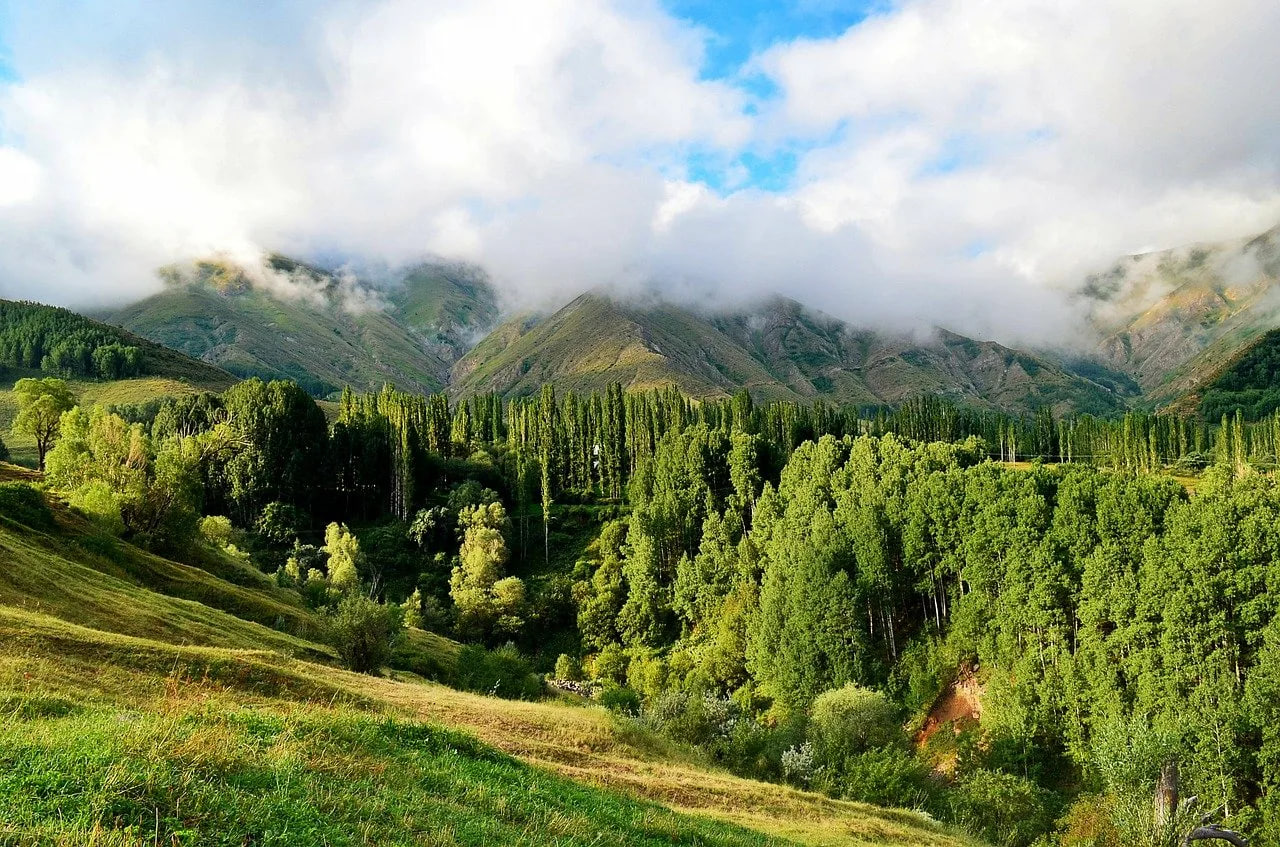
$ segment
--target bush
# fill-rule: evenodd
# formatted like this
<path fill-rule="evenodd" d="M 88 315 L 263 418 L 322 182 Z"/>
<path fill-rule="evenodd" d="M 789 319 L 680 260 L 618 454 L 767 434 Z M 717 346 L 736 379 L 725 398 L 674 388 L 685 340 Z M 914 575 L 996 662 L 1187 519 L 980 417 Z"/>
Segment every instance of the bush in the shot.
<path fill-rule="evenodd" d="M 199 522 L 199 532 L 206 541 L 217 549 L 224 549 L 232 543 L 233 535 L 233 528 L 229 518 L 222 516 L 206 516 Z"/>
<path fill-rule="evenodd" d="M 835 768 L 822 774 L 818 781 L 829 791 L 846 798 L 881 806 L 934 810 L 939 807 L 940 788 L 933 778 L 929 765 L 899 747 L 883 747 L 847 757 Z"/>
<path fill-rule="evenodd" d="M 49 528 L 53 526 L 53 516 L 40 491 L 26 483 L 7 482 L 0 484 L 0 514 L 9 519 L 34 528 Z"/>
<path fill-rule="evenodd" d="M 680 742 L 707 747 L 714 753 L 729 740 L 740 717 L 738 705 L 727 698 L 677 689 L 670 689 L 659 694 L 644 711 L 645 722 L 652 728 Z"/>
<path fill-rule="evenodd" d="M 851 684 L 820 695 L 813 704 L 810 721 L 810 739 L 814 744 L 819 763 L 826 766 L 839 767 L 846 758 L 875 749 L 903 743 L 905 736 L 895 707 L 883 694 Z"/>
<path fill-rule="evenodd" d="M 1026 847 L 1051 828 L 1054 822 L 1045 792 L 1029 781 L 1013 775 L 993 771 L 977 770 L 964 777 L 948 794 L 951 820 L 969 832 L 1001 847 Z"/>
<path fill-rule="evenodd" d="M 889 689 L 895 700 L 901 703 L 908 714 L 915 714 L 927 711 L 954 680 L 957 668 L 963 662 L 958 652 L 943 639 L 935 636 L 924 636 L 911 642 L 903 651 L 892 672 Z"/>
<path fill-rule="evenodd" d="M 637 716 L 641 709 L 641 699 L 638 693 L 628 687 L 613 685 L 603 689 L 599 696 L 599 702 L 604 706 L 614 712 L 632 717 Z"/>
<path fill-rule="evenodd" d="M 801 787 L 808 787 L 817 773 L 817 766 L 815 761 L 813 745 L 809 741 L 805 743 L 791 746 L 784 751 L 781 757 L 781 771 L 783 779 L 789 783 Z"/>
<path fill-rule="evenodd" d="M 10 458 L 10 454 L 8 449 L 3 440 L 4 439 L 0 439 L 0 461 L 8 462 Z"/>
<path fill-rule="evenodd" d="M 384 605 L 357 594 L 348 594 L 326 617 L 326 629 L 329 641 L 346 667 L 356 672 L 375 673 L 389 661 L 394 650 L 404 636 L 401 607 L 393 604 Z"/>
<path fill-rule="evenodd" d="M 121 497 L 114 492 L 106 482 L 99 480 L 94 480 L 84 484 L 68 495 L 68 503 L 87 516 L 102 529 L 115 536 L 122 536 L 126 529 L 122 512 Z"/>
<path fill-rule="evenodd" d="M 582 681 L 583 675 L 581 663 L 573 657 L 563 653 L 558 656 L 556 661 L 553 675 L 555 679 L 569 681 Z"/>
<path fill-rule="evenodd" d="M 667 665 L 663 658 L 649 651 L 636 652 L 627 667 L 626 680 L 627 685 L 648 698 L 656 697 L 667 689 L 668 670 Z"/>
<path fill-rule="evenodd" d="M 256 531 L 273 544 L 280 547 L 289 547 L 297 541 L 298 533 L 308 522 L 306 516 L 293 505 L 281 502 L 271 502 L 264 507 L 255 524 Z"/>
<path fill-rule="evenodd" d="M 608 644 L 595 657 L 593 665 L 593 675 L 594 679 L 606 685 L 612 684 L 621 685 L 625 682 L 629 663 L 628 657 L 622 647 L 616 644 Z"/>
<path fill-rule="evenodd" d="M 463 646 L 458 655 L 454 684 L 457 688 L 509 699 L 533 700 L 541 696 L 544 690 L 542 680 L 534 673 L 530 664 L 511 644 L 489 651 L 477 645 Z"/>

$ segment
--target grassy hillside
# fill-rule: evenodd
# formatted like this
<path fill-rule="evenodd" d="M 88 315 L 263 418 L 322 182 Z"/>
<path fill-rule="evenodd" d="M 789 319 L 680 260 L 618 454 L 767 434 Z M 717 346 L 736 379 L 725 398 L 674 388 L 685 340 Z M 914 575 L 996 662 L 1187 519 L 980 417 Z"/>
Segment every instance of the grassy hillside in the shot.
<path fill-rule="evenodd" d="M 494 293 L 485 274 L 471 266 L 424 263 L 410 268 L 399 283 L 390 287 L 387 296 L 396 320 L 448 362 L 454 362 L 467 352 L 480 334 L 489 330 L 498 322 L 499 313 Z"/>
<path fill-rule="evenodd" d="M 1176 405 L 1180 410 L 1197 412 L 1208 420 L 1216 421 L 1223 415 L 1234 416 L 1238 410 L 1247 421 L 1258 420 L 1280 408 L 1280 330 L 1272 330 L 1239 350 L 1220 367 L 1206 375 L 1200 385 Z"/>
<path fill-rule="evenodd" d="M 810 400 L 822 397 L 844 404 L 895 404 L 919 394 L 942 394 L 962 403 L 1011 410 L 1028 410 L 1044 404 L 1063 410 L 1106 412 L 1122 407 L 1122 400 L 1107 388 L 1038 357 L 945 332 L 924 341 L 855 329 L 833 318 L 809 312 L 795 302 L 778 298 L 750 311 L 704 315 L 666 303 L 629 303 L 593 293 L 582 296 L 544 320 L 520 315 L 503 325 L 454 366 L 452 391 L 461 395 L 494 391 L 509 394 L 532 394 L 544 381 L 581 391 L 599 390 L 614 380 L 634 391 L 673 385 L 696 397 L 723 398 L 744 387 L 760 400 Z"/>
<path fill-rule="evenodd" d="M 68 380 L 71 391 L 81 405 L 123 405 L 144 404 L 206 390 L 221 391 L 233 384 L 236 379 L 221 371 L 221 377 L 217 380 L 191 382 L 165 377 L 144 377 L 107 381 Z M 36 371 L 0 371 L 0 436 L 9 448 L 13 462 L 34 468 L 37 460 L 34 442 L 30 437 L 17 436 L 11 432 L 12 422 L 17 413 L 17 403 L 12 390 L 15 382 L 25 376 L 42 376 Z"/>
<path fill-rule="evenodd" d="M 317 396 L 332 395 L 346 385 L 369 391 L 388 381 L 407 391 L 424 392 L 439 390 L 445 363 L 425 352 L 416 340 L 379 310 L 354 315 L 327 305 L 285 301 L 254 288 L 230 293 L 195 285 L 170 288 L 112 314 L 110 319 L 142 335 L 219 366 L 239 376 L 259 376 L 265 379 L 292 379 Z"/>
<path fill-rule="evenodd" d="M 0 300 L 0 377 L 7 371 L 61 376 L 117 378 L 124 375 L 153 378 L 189 384 L 212 390 L 223 390 L 234 382 L 234 378 L 224 371 L 121 329 L 60 308 L 36 303 Z M 113 346 L 136 351 L 136 361 L 125 369 L 108 373 L 99 371 L 93 355 L 99 348 Z M 125 368 L 122 362 L 117 362 L 116 368 Z"/>
<path fill-rule="evenodd" d="M 917 814 L 880 810 L 722 776 L 626 743 L 603 711 L 565 706 L 509 703 L 414 681 L 362 677 L 265 652 L 182 646 L 98 632 L 34 613 L 0 606 L 0 707 L 9 717 L 0 732 L 0 837 L 61 844 L 638 844 L 667 845 L 865 844 L 944 845 L 963 843 Z M 441 724 L 484 732 L 479 739 Z M 485 736 L 505 742 L 510 752 L 489 745 Z"/>
<path fill-rule="evenodd" d="M 314 621 L 288 594 L 245 572 L 236 585 L 203 568 L 163 560 L 106 538 L 56 503 L 47 508 L 13 493 L 12 480 L 31 476 L 3 465 L 0 497 L 9 496 L 0 524 L 0 712 L 8 718 L 0 727 L 0 843 L 97 844 L 700 844 L 704 845 L 847 844 L 949 845 L 963 843 L 923 816 L 868 807 L 732 777 L 615 719 L 601 708 L 557 701 L 525 704 L 458 692 L 402 672 L 383 679 L 334 669 L 327 650 L 298 634 Z M 421 650 L 448 646 L 419 632 Z"/>

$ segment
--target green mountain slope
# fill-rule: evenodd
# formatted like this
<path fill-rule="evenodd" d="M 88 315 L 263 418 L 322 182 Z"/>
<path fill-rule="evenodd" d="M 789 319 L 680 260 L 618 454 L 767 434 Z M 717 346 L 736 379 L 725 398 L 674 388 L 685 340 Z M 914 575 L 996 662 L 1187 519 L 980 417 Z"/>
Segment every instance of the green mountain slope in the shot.
<path fill-rule="evenodd" d="M 237 375 L 293 379 L 317 396 L 333 395 L 347 385 L 366 391 L 389 381 L 402 389 L 422 393 L 441 389 L 462 337 L 494 312 L 492 293 L 485 282 L 455 269 L 419 266 L 386 292 L 354 280 L 278 256 L 270 258 L 260 276 L 221 262 L 200 262 L 192 269 L 168 269 L 164 291 L 110 314 L 109 320 L 145 337 L 221 367 Z"/>
<path fill-rule="evenodd" d="M 392 313 L 399 323 L 409 329 L 419 341 L 445 361 L 454 362 L 467 352 L 481 334 L 498 323 L 499 313 L 494 294 L 485 275 L 475 267 L 459 264 L 437 264 L 423 263 L 408 269 L 399 283 L 390 287 L 386 296 L 392 306 Z"/>
<path fill-rule="evenodd" d="M 1208 373 L 1193 392 L 1181 398 L 1173 404 L 1179 411 L 1194 412 L 1211 421 L 1216 421 L 1223 415 L 1233 416 L 1239 411 L 1247 421 L 1258 420 L 1280 408 L 1280 328 L 1268 332 L 1244 347 L 1215 371 Z"/>
<path fill-rule="evenodd" d="M 696 397 L 725 397 L 744 387 L 759 399 L 809 400 L 822 397 L 839 403 L 892 404 L 920 394 L 942 394 L 960 402 L 986 407 L 1025 410 L 1040 406 L 1098 412 L 1117 409 L 1122 403 L 1111 390 L 1042 358 L 943 331 L 925 341 L 855 329 L 834 318 L 809 311 L 793 301 L 776 298 L 752 310 L 706 315 L 667 303 L 617 300 L 599 293 L 584 294 L 549 317 L 516 316 L 498 329 L 454 365 L 452 391 L 460 395 L 493 391 L 506 394 L 529 394 L 545 382 L 580 391 L 599 390 L 615 380 L 633 391 L 673 385 Z"/>
<path fill-rule="evenodd" d="M 1106 273 L 1090 278 L 1083 292 L 1102 338 L 1098 353 L 1105 363 L 1132 376 L 1143 387 L 1143 404 L 1161 407 L 1197 390 L 1242 350 L 1280 322 L 1280 226 L 1254 237 L 1212 244 L 1202 244 L 1125 258 Z"/>
<path fill-rule="evenodd" d="M 52 375 L 89 380 L 147 377 L 184 383 L 202 389 L 220 391 L 234 383 L 235 379 L 225 371 L 122 329 L 61 308 L 36 303 L 0 300 L 0 379 L 7 374 Z M 125 363 L 122 352 L 117 361 L 106 362 L 95 354 L 109 352 L 104 348 L 129 351 L 133 361 Z"/>
<path fill-rule="evenodd" d="M 64 309 L 32 303 L 0 300 L 0 433 L 14 460 L 34 466 L 37 461 L 34 438 L 13 433 L 9 430 L 18 410 L 13 385 L 24 377 L 56 376 L 68 379 L 71 390 L 79 402 L 107 405 L 130 405 L 156 402 L 163 398 L 200 391 L 221 392 L 236 382 L 236 377 L 215 366 L 164 347 L 112 325 L 101 323 Z"/>

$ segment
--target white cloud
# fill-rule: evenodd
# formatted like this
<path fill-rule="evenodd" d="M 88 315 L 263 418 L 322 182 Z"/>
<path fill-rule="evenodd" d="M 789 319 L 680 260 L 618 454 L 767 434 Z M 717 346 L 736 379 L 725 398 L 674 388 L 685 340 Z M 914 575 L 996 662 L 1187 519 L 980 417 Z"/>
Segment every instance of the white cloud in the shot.
<path fill-rule="evenodd" d="M 12 148 L 0 147 L 0 207 L 29 203 L 38 194 L 41 178 L 41 169 L 37 162 L 22 152 Z"/>
<path fill-rule="evenodd" d="M 1280 32 L 1280 6 L 1269 0 L 1236 0 L 1214 3 L 1131 0 L 1121 2 L 914 0 L 856 26 L 838 38 L 776 46 L 755 61 L 783 91 L 770 118 L 797 133 L 838 132 L 840 140 L 812 151 L 801 160 L 799 196 L 809 219 L 822 226 L 857 225 L 891 250 L 954 261 L 968 244 L 989 244 L 1013 282 L 1040 283 L 1078 279 L 1083 270 L 1140 247 L 1220 238 L 1270 226 L 1280 219 L 1280 101 L 1261 93 L 1262 80 L 1280 78 L 1280 56 L 1270 46 Z"/>
<path fill-rule="evenodd" d="M 132 297 L 154 286 L 154 267 L 206 253 L 251 256 L 264 249 L 392 264 L 430 253 L 485 263 L 515 305 L 563 299 L 595 284 L 662 285 L 685 296 L 726 298 L 780 291 L 860 322 L 939 322 L 1012 340 L 1052 333 L 1064 314 L 1053 290 L 1125 252 L 1258 231 L 1280 220 L 1280 106 L 1266 87 L 1280 76 L 1280 7 L 1271 0 L 1135 0 L 1101 4 L 1079 0 L 905 0 L 836 37 L 775 45 L 754 58 L 746 71 L 770 77 L 780 94 L 757 102 L 730 82 L 701 76 L 705 32 L 675 20 L 651 0 L 457 0 L 273 5 L 269 22 L 258 4 L 230 0 L 192 12 L 149 14 L 137 29 L 101 26 L 121 4 L 78 14 L 70 35 L 58 28 L 58 10 L 17 16 L 12 47 L 21 80 L 0 90 L 0 294 L 94 304 Z M 691 152 L 724 163 L 720 185 L 742 185 L 741 152 L 769 155 L 799 149 L 793 190 L 772 194 L 744 187 L 721 196 L 689 176 Z"/>

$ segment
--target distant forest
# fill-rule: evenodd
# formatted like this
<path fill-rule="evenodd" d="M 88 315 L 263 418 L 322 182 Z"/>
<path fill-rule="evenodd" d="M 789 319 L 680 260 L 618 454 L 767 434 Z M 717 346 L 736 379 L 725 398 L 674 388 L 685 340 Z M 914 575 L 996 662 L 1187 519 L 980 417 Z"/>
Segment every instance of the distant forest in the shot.
<path fill-rule="evenodd" d="M 143 350 L 128 342 L 129 337 L 120 330 L 90 320 L 64 309 L 32 303 L 0 301 L 0 368 L 33 369 L 56 375 L 102 379 L 122 379 L 143 373 Z"/>
<path fill-rule="evenodd" d="M 1237 361 L 1232 364 L 1204 390 L 1199 407 L 1202 416 L 1214 420 L 1239 413 L 1247 420 L 1259 420 L 1280 409 L 1280 330 L 1273 330 L 1248 349 Z"/>

